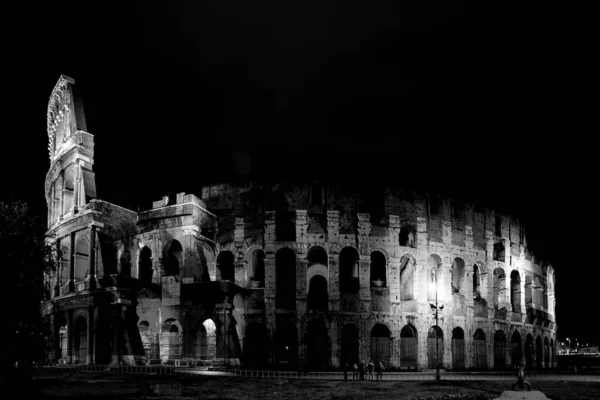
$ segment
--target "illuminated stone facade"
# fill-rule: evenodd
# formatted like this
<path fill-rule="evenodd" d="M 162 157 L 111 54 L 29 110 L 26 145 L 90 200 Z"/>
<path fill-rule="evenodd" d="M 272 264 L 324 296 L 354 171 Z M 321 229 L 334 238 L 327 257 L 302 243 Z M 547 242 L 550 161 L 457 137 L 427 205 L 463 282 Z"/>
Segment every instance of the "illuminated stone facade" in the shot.
<path fill-rule="evenodd" d="M 221 184 L 203 187 L 199 196 L 181 193 L 155 201 L 151 210 L 134 212 L 95 198 L 93 136 L 86 132 L 83 109 L 71 78 L 61 77 L 50 101 L 48 119 L 51 165 L 46 180 L 49 239 L 57 247 L 60 269 L 45 278 L 52 294 L 42 307 L 47 325 L 48 359 L 77 363 L 135 363 L 224 362 L 251 367 L 308 363 L 313 368 L 336 367 L 359 359 L 381 361 L 389 369 L 432 369 L 438 361 L 445 370 L 505 368 L 522 362 L 533 368 L 555 366 L 554 272 L 550 265 L 539 260 L 528 250 L 524 228 L 516 218 L 479 206 L 460 204 L 435 195 L 373 185 L 344 185 L 321 182 Z M 437 302 L 441 308 L 437 327 L 431 306 Z"/>

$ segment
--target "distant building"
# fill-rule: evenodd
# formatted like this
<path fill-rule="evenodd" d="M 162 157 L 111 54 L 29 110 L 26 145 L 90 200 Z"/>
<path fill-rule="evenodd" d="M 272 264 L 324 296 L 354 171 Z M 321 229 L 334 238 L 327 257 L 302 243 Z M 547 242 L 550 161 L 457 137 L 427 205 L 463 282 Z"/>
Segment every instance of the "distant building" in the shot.
<path fill-rule="evenodd" d="M 427 369 L 439 362 L 445 369 L 500 369 L 522 363 L 531 368 L 556 366 L 556 329 L 553 267 L 536 258 L 528 249 L 524 228 L 515 217 L 478 206 L 453 203 L 451 199 L 398 189 L 377 187 L 359 182 L 352 187 L 322 182 L 221 184 L 203 187 L 199 196 L 181 193 L 154 202 L 152 209 L 137 212 L 97 199 L 94 170 L 94 138 L 86 129 L 84 110 L 72 78 L 61 76 L 51 96 L 48 111 L 50 169 L 44 186 L 48 205 L 48 240 L 56 247 L 59 266 L 45 281 L 51 295 L 41 307 L 46 325 L 46 349 L 49 362 L 112 364 L 136 364 L 182 360 L 212 362 L 219 361 L 251 367 L 307 363 L 314 369 L 362 359 L 383 362 L 386 368 Z M 429 305 L 437 300 L 443 307 L 437 327 Z"/>

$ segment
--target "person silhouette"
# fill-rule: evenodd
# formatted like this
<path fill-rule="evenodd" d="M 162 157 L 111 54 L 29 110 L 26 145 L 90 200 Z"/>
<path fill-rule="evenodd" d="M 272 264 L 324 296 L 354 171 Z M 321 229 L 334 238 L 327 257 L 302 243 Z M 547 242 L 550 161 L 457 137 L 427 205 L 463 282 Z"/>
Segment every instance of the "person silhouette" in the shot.
<path fill-rule="evenodd" d="M 512 390 L 514 390 L 516 386 L 519 386 L 520 390 L 523 390 L 526 386 L 528 391 L 530 391 L 531 387 L 530 383 L 525 380 L 525 366 L 521 364 L 520 363 L 518 367 L 517 378 L 517 382 L 512 386 Z"/>

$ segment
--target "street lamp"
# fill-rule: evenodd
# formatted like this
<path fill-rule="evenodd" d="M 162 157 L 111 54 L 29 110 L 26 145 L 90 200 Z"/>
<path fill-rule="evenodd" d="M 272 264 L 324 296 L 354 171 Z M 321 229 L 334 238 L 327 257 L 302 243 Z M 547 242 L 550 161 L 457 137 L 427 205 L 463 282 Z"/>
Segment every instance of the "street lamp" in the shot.
<path fill-rule="evenodd" d="M 438 327 L 438 310 L 442 310 L 444 306 L 442 305 L 438 307 L 437 292 L 437 288 L 436 279 L 434 282 L 433 279 L 430 283 L 430 291 L 435 291 L 435 305 L 430 303 L 431 309 L 435 311 L 433 315 L 436 323 L 436 328 Z M 440 381 L 440 370 L 438 357 L 439 353 L 439 336 L 437 330 L 436 331 L 436 355 L 435 359 L 436 363 L 436 380 Z"/>

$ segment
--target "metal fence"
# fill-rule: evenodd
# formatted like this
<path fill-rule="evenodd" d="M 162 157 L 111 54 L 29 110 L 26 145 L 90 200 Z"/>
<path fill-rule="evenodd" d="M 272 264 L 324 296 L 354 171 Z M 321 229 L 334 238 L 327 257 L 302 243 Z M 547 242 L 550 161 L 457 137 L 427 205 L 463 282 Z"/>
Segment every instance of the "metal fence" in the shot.
<path fill-rule="evenodd" d="M 207 375 L 265 379 L 302 379 L 325 380 L 344 380 L 343 372 L 336 371 L 310 372 L 306 373 L 290 371 L 252 370 L 216 368 L 215 370 L 184 367 L 179 367 L 160 365 L 131 366 L 123 365 L 114 366 L 89 364 L 48 364 L 39 367 L 82 372 L 98 372 L 132 374 L 163 375 Z M 488 373 L 484 372 L 472 373 L 442 373 L 440 379 L 450 381 L 485 381 L 489 380 L 516 381 L 516 373 Z M 526 379 L 531 382 L 542 381 L 571 381 L 600 382 L 600 375 L 552 374 L 534 374 L 526 374 Z M 435 372 L 386 372 L 381 377 L 381 381 L 426 381 L 435 380 Z M 353 381 L 353 375 L 349 372 L 347 381 Z M 378 375 L 374 374 L 375 381 Z"/>

